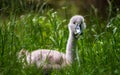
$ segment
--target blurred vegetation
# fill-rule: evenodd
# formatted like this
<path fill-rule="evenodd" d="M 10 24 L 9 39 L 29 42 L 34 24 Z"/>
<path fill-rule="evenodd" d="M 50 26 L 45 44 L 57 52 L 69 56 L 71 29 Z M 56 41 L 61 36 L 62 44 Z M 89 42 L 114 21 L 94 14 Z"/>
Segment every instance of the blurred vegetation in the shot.
<path fill-rule="evenodd" d="M 22 63 L 18 62 L 18 60 L 16 54 L 23 48 L 28 50 L 31 51 L 39 48 L 52 49 L 58 50 L 62 52 L 66 52 L 65 51 L 68 35 L 68 30 L 67 25 L 71 16 L 78 14 L 83 10 L 79 10 L 74 4 L 70 4 L 74 1 L 66 0 L 63 3 L 59 1 L 57 2 L 53 2 L 52 4 L 52 0 L 45 1 L 41 0 L 39 1 L 43 1 L 41 3 L 28 0 L 10 0 L 12 1 L 6 0 L 0 0 L 0 53 L 0 75 L 39 75 L 41 74 L 41 70 L 34 67 L 28 68 L 24 68 L 22 67 Z M 106 17 L 102 16 L 99 14 L 99 10 L 94 4 L 89 7 L 91 9 L 87 9 L 87 13 L 85 12 L 80 13 L 86 18 L 87 28 L 84 33 L 80 38 L 78 41 L 78 44 L 76 48 L 76 52 L 77 60 L 72 66 L 59 71 L 53 70 L 52 75 L 88 75 L 119 75 L 120 73 L 120 22 L 120 18 L 119 1 L 115 3 L 115 0 L 109 1 L 111 0 L 107 0 L 107 5 L 105 9 L 105 14 L 107 11 Z M 54 3 L 58 3 L 60 2 L 57 7 L 55 7 Z M 76 0 L 75 3 L 78 1 L 80 0 Z M 88 0 L 88 4 L 89 2 L 91 0 Z M 80 1 L 84 2 L 84 0 Z M 94 0 L 91 1 L 95 2 Z M 38 1 L 40 0 L 35 0 Z M 86 4 L 81 4 L 84 5 Z M 117 11 L 112 11 L 115 10 Z"/>
<path fill-rule="evenodd" d="M 98 15 L 103 16 L 101 17 L 106 18 L 108 15 L 108 13 L 111 13 L 111 15 L 115 16 L 115 15 L 120 9 L 120 1 L 118 0 L 98 0 L 100 1 L 96 0 L 73 0 L 75 1 L 71 0 L 18 0 L 20 1 L 16 0 L 10 0 L 12 1 L 6 0 L 0 0 L 0 12 L 4 14 L 8 15 L 12 12 L 11 11 L 18 14 L 22 14 L 26 12 L 35 11 L 33 12 L 38 12 L 39 14 L 43 12 L 43 10 L 47 10 L 51 9 L 58 10 L 56 11 L 63 9 L 61 8 L 65 9 L 67 16 L 71 16 L 75 14 L 80 14 L 84 15 L 88 14 L 94 10 L 96 11 Z"/>

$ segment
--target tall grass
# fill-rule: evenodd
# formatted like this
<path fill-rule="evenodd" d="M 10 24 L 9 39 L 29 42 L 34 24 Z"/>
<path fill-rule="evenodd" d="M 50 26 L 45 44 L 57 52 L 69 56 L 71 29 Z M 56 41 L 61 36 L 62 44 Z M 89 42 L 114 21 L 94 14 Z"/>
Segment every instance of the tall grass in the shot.
<path fill-rule="evenodd" d="M 35 14 L 31 12 L 27 14 L 22 15 L 19 17 L 13 14 L 13 11 L 10 16 L 5 20 L 1 18 L 0 21 L 0 75 L 39 75 L 41 74 L 41 70 L 34 67 L 27 68 L 23 68 L 21 63 L 19 63 L 16 55 L 22 48 L 26 49 L 30 51 L 37 49 L 44 49 L 42 48 L 48 49 L 52 49 L 57 50 L 62 52 L 66 52 L 65 51 L 68 35 L 68 30 L 67 25 L 69 21 L 58 15 L 58 12 L 54 12 L 53 10 L 49 10 L 41 16 L 40 14 Z M 84 32 L 84 33 L 80 38 L 78 41 L 76 49 L 76 53 L 77 59 L 72 66 L 59 71 L 56 70 L 52 71 L 52 75 L 102 75 L 119 75 L 120 73 L 120 25 L 120 14 L 116 14 L 116 16 L 109 19 L 107 23 L 101 22 L 98 17 L 93 17 L 93 15 L 92 15 L 88 17 L 85 17 L 89 19 L 89 23 L 87 23 L 87 28 Z"/>

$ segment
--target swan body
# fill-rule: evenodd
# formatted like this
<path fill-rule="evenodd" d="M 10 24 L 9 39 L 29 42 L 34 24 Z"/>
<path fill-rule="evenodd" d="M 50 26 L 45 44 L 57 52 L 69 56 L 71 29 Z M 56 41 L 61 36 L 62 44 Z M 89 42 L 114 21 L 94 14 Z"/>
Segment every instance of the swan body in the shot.
<path fill-rule="evenodd" d="M 59 68 L 63 67 L 69 63 L 66 61 L 65 54 L 61 52 L 59 52 L 55 50 L 51 50 L 41 49 L 35 50 L 31 52 L 26 51 L 28 50 L 23 50 L 23 48 L 19 53 L 19 55 L 25 55 L 25 60 L 23 60 L 24 63 L 26 59 L 27 63 L 27 65 L 35 65 L 39 68 L 42 67 L 44 69 L 61 69 Z"/>
<path fill-rule="evenodd" d="M 84 18 L 80 15 L 75 15 L 77 16 L 73 16 L 70 20 L 69 25 L 68 23 L 69 32 L 69 36 L 66 48 L 66 53 L 64 53 L 54 50 L 41 49 L 35 50 L 31 52 L 29 52 L 26 50 L 22 49 L 19 53 L 19 58 L 23 56 L 24 54 L 25 58 L 25 59 L 27 63 L 27 65 L 31 65 L 35 64 L 38 68 L 42 67 L 44 69 L 60 69 L 67 66 L 71 65 L 71 64 L 74 60 L 75 56 L 74 58 L 75 46 L 76 42 L 80 34 L 82 34 L 84 29 L 86 28 L 86 23 L 85 25 Z"/>

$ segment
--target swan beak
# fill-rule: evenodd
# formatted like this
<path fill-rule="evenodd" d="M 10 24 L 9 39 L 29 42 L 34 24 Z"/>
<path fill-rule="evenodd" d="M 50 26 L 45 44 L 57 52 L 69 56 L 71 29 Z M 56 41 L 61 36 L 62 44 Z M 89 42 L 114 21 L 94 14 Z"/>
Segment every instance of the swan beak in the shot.
<path fill-rule="evenodd" d="M 81 35 L 82 33 L 81 29 L 79 24 L 77 24 L 75 28 L 75 35 Z"/>

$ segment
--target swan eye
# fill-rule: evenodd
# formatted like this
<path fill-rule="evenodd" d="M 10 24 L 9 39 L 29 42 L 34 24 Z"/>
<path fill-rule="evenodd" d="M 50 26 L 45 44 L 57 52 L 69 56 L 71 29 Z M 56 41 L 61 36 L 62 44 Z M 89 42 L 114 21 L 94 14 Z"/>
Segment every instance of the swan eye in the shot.
<path fill-rule="evenodd" d="M 75 22 L 72 23 L 75 24 Z"/>

